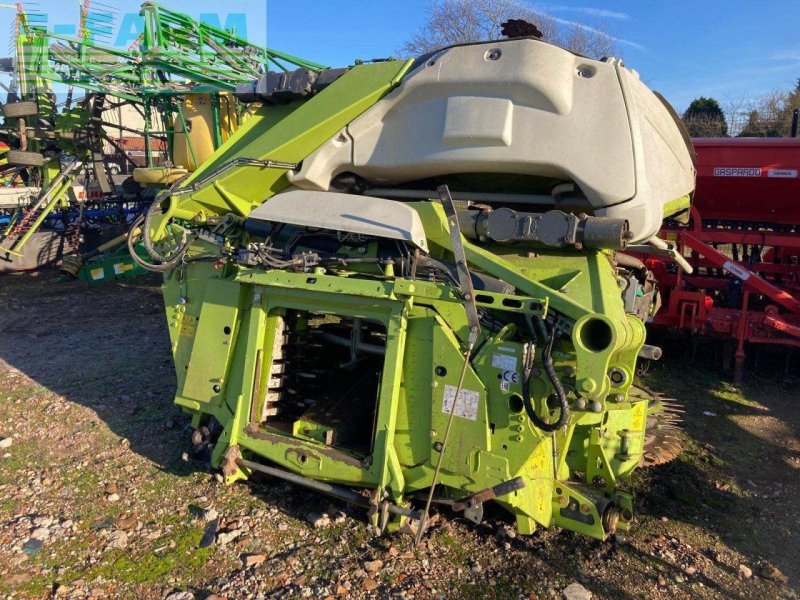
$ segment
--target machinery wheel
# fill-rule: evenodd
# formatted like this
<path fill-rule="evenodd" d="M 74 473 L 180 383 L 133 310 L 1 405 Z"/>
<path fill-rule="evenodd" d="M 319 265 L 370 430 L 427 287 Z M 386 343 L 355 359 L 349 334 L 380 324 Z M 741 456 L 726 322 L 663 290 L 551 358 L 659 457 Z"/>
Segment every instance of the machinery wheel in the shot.
<path fill-rule="evenodd" d="M 48 160 L 40 153 L 19 151 L 17 150 L 9 150 L 7 154 L 7 162 L 12 165 L 32 167 L 42 167 Z"/>
<path fill-rule="evenodd" d="M 2 108 L 4 116 L 8 118 L 21 118 L 35 116 L 38 114 L 38 105 L 34 102 L 27 101 L 25 102 L 17 102 L 4 104 Z"/>

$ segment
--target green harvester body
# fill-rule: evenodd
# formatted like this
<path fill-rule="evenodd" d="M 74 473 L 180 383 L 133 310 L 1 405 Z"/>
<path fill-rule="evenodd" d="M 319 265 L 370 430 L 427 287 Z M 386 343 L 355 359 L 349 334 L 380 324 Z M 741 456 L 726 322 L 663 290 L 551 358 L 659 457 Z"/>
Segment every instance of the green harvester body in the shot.
<path fill-rule="evenodd" d="M 236 224 L 220 241 L 194 237 L 186 257 L 214 256 L 227 249 L 219 260 L 186 260 L 165 275 L 164 296 L 177 377 L 176 403 L 191 414 L 197 431 L 219 423 L 219 437 L 213 440 L 212 465 L 222 469 L 228 483 L 251 476 L 257 463 L 329 487 L 334 496 L 342 488 L 360 489 L 374 526 L 384 530 L 411 529 L 429 487 L 437 485 L 434 501 L 459 507 L 466 514 L 490 497 L 514 514 L 520 533 L 530 534 L 539 526 L 557 526 L 600 539 L 633 521 L 633 493 L 626 481 L 643 459 L 650 395 L 632 386 L 638 356 L 646 340 L 643 320 L 625 309 L 613 251 L 582 248 L 558 249 L 523 243 L 505 244 L 461 238 L 469 268 L 514 287 L 511 293 L 476 291 L 476 307 L 501 323 L 496 328 L 482 328 L 465 373 L 447 446 L 442 446 L 470 335 L 466 299 L 452 282 L 399 276 L 390 264 L 335 269 L 318 266 L 305 269 L 267 268 L 230 259 L 250 238 L 243 225 L 251 212 L 291 186 L 289 165 L 298 165 L 398 87 L 414 66 L 413 61 L 388 61 L 355 66 L 318 94 L 262 108 L 167 200 L 147 231 L 153 240 L 163 235 L 166 223 L 180 224 L 188 231 L 214 228 L 223 217 Z M 310 355 L 309 377 L 320 371 L 338 371 L 358 382 L 356 416 L 346 394 L 324 412 L 311 409 L 292 418 L 278 418 L 267 408 L 285 376 L 283 346 L 291 326 Z M 381 341 L 378 379 L 359 379 L 351 373 L 361 367 L 316 352 L 309 330 L 326 327 L 326 320 L 372 323 Z M 552 352 L 553 368 L 571 396 L 568 423 L 551 433 L 536 426 L 525 407 L 525 384 L 534 411 L 543 420 L 551 419 L 553 389 L 538 348 L 528 382 L 522 377 L 527 352 L 525 324 L 535 320 L 560 329 L 562 336 Z M 442 261 L 454 261 L 448 218 L 438 200 L 406 201 L 423 224 L 429 256 Z M 345 436 L 348 418 L 359 424 L 360 431 Z M 370 257 L 375 249 L 367 242 L 357 251 Z M 233 166 L 238 159 L 264 162 Z M 441 473 L 434 475 L 443 450 Z"/>

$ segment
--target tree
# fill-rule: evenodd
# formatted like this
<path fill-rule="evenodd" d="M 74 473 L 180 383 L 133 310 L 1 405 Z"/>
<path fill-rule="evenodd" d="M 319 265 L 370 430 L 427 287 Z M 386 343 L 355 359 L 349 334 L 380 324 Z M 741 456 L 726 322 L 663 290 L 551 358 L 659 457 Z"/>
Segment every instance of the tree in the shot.
<path fill-rule="evenodd" d="M 398 51 L 405 55 L 422 55 L 452 45 L 484 41 L 501 38 L 501 24 L 510 19 L 522 19 L 535 24 L 542 33 L 543 39 L 588 57 L 599 58 L 618 54 L 614 39 L 609 33 L 605 23 L 597 22 L 592 26 L 558 21 L 550 15 L 536 10 L 522 0 L 431 0 L 427 7 L 427 18 L 422 26 Z"/>
<path fill-rule="evenodd" d="M 738 133 L 737 137 L 759 137 L 762 125 L 760 121 L 760 116 L 758 110 L 751 110 L 749 114 L 747 123 L 742 130 Z"/>
<path fill-rule="evenodd" d="M 686 126 L 689 133 L 692 137 L 727 137 L 728 133 L 728 128 L 725 115 L 716 99 L 704 97 L 700 97 L 692 101 L 692 102 L 684 113 L 682 118 Z"/>
<path fill-rule="evenodd" d="M 792 91 L 776 90 L 758 97 L 743 97 L 728 102 L 725 109 L 730 134 L 742 137 L 787 137 L 790 133 L 793 109 L 800 108 L 800 79 Z M 743 120 L 746 115 L 746 124 Z"/>

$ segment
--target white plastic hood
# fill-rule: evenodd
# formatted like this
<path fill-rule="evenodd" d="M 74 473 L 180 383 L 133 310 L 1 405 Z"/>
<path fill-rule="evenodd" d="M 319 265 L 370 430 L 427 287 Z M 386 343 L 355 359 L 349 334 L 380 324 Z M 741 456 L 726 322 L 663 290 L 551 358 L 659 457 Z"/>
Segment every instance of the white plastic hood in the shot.
<path fill-rule="evenodd" d="M 430 58 L 405 77 L 401 85 L 304 160 L 300 171 L 291 176 L 292 183 L 300 188 L 328 190 L 332 179 L 340 173 L 353 172 L 375 185 L 384 186 L 449 174 L 480 173 L 537 175 L 576 184 L 592 206 L 594 215 L 628 219 L 637 242 L 655 236 L 662 222 L 664 205 L 690 193 L 694 187 L 694 170 L 687 143 L 667 108 L 639 79 L 638 75 L 615 60 L 599 61 L 587 59 L 547 43 L 527 38 L 447 48 Z M 498 177 L 498 192 L 502 192 L 502 177 Z"/>

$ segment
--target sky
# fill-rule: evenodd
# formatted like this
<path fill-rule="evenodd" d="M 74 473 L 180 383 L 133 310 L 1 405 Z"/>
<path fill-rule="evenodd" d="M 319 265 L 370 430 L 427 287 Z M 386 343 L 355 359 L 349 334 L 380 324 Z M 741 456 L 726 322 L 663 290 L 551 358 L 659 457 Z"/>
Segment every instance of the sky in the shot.
<path fill-rule="evenodd" d="M 775 89 L 790 89 L 800 75 L 800 0 L 633 0 L 613 2 L 577 0 L 565 2 L 529 2 L 531 6 L 564 21 L 574 21 L 591 27 L 600 18 L 612 31 L 626 65 L 638 71 L 647 84 L 660 92 L 680 110 L 685 109 L 693 98 L 704 95 L 724 99 L 763 94 Z M 294 0 L 267 0 L 268 38 L 271 46 L 335 65 L 347 64 L 354 58 L 374 58 L 392 54 L 424 21 L 427 0 L 350 0 L 346 1 Z"/>
<path fill-rule="evenodd" d="M 684 109 L 694 97 L 711 95 L 723 102 L 743 96 L 756 96 L 777 89 L 790 89 L 800 75 L 800 0 L 626 0 L 606 3 L 593 0 L 555 1 L 527 3 L 535 9 L 549 13 L 558 20 L 592 27 L 600 19 L 616 39 L 624 63 L 637 71 L 650 87 L 659 91 L 679 110 Z M 237 0 L 228 3 L 217 0 L 162 0 L 162 4 L 188 14 L 243 29 L 250 41 L 333 66 L 347 66 L 357 59 L 390 57 L 423 24 L 428 0 Z M 105 39 L 113 45 L 127 46 L 136 35 L 139 0 L 92 0 L 98 14 L 106 4 L 117 8 L 112 34 Z M 78 0 L 39 0 L 25 4 L 29 11 L 46 15 L 48 29 L 68 33 L 78 19 Z M 9 32 L 8 46 L 0 42 L 0 52 L 9 49 L 14 10 L 0 7 L 0 35 Z"/>

